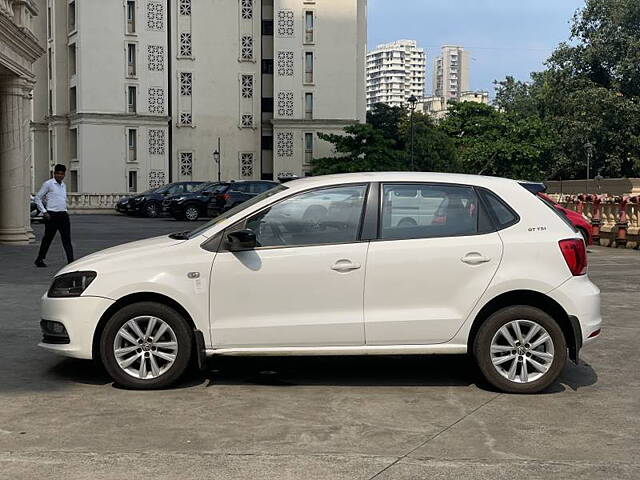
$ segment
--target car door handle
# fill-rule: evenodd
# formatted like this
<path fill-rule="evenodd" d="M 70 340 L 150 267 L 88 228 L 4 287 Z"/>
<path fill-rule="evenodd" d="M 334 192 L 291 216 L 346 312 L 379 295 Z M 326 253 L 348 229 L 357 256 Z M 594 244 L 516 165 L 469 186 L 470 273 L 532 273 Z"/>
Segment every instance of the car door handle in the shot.
<path fill-rule="evenodd" d="M 477 265 L 489 262 L 491 261 L 491 258 L 487 257 L 475 252 L 470 253 L 460 259 L 462 262 L 471 265 Z"/>
<path fill-rule="evenodd" d="M 343 273 L 362 268 L 359 263 L 352 262 L 349 260 L 338 260 L 331 268 L 332 270 Z"/>

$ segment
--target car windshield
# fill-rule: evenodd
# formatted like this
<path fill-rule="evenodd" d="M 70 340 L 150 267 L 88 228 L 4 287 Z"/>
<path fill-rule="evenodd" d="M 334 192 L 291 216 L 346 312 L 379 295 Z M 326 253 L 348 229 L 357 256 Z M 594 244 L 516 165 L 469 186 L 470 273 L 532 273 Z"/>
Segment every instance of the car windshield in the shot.
<path fill-rule="evenodd" d="M 163 193 L 169 190 L 169 189 L 172 185 L 173 184 L 168 184 L 151 191 L 148 193 Z"/>
<path fill-rule="evenodd" d="M 243 203 L 235 207 L 230 209 L 203 225 L 188 233 L 187 238 L 193 238 L 199 235 L 203 232 L 222 221 L 227 219 L 247 208 L 262 201 L 263 200 L 283 191 L 287 189 L 287 187 L 283 185 L 277 185 L 271 189 L 258 195 Z"/>

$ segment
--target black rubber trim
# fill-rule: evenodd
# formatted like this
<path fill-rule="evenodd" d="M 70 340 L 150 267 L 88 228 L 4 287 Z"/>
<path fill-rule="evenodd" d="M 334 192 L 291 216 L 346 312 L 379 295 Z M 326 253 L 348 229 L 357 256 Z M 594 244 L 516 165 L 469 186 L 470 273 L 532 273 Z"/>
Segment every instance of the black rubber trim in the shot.
<path fill-rule="evenodd" d="M 572 338 L 568 338 L 567 342 L 569 353 L 569 357 L 576 365 L 579 364 L 579 353 L 583 343 L 582 336 L 582 332 L 581 328 L 580 323 L 577 317 L 569 315 L 568 317 L 571 327 L 573 333 Z"/>
<path fill-rule="evenodd" d="M 369 185 L 367 198 L 365 207 L 365 211 L 362 222 L 362 227 L 360 237 L 361 241 L 375 240 L 378 236 L 379 223 L 380 193 L 380 182 L 373 182 Z"/>
<path fill-rule="evenodd" d="M 198 370 L 202 371 L 206 369 L 206 350 L 204 336 L 201 330 L 194 330 L 195 346 L 195 350 L 197 362 Z"/>

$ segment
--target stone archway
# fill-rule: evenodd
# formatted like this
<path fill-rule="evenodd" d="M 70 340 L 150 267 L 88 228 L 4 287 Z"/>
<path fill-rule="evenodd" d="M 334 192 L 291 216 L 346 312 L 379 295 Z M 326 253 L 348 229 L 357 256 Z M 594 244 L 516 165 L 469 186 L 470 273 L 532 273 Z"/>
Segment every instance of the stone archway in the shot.
<path fill-rule="evenodd" d="M 34 237 L 30 227 L 29 204 L 29 196 L 31 188 L 31 144 L 30 140 L 31 104 L 31 93 L 35 84 L 35 76 L 33 72 L 33 64 L 44 52 L 33 32 L 33 19 L 39 12 L 34 0 L 0 0 L 0 243 L 29 243 Z"/>

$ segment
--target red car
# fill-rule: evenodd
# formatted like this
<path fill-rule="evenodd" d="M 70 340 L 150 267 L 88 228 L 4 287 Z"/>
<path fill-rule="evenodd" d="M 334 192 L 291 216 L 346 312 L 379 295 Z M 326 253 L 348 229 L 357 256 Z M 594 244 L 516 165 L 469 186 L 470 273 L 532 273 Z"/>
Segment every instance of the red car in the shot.
<path fill-rule="evenodd" d="M 589 219 L 584 215 L 572 210 L 565 208 L 540 191 L 537 195 L 547 203 L 553 206 L 557 210 L 561 212 L 579 231 L 582 235 L 587 246 L 592 244 L 592 226 Z"/>

